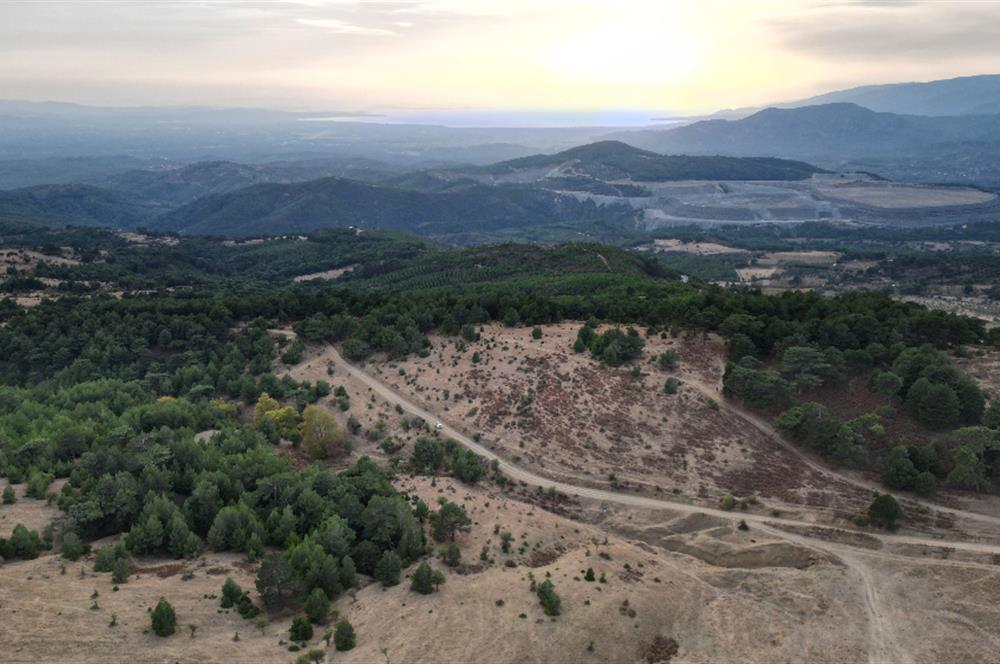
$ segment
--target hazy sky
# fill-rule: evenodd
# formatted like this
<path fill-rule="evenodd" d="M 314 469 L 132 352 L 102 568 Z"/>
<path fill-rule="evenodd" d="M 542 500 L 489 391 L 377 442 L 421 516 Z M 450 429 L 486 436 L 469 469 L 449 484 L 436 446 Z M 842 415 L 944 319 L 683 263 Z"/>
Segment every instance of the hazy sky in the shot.
<path fill-rule="evenodd" d="M 0 2 L 0 97 L 113 105 L 171 104 L 250 105 L 327 110 L 419 109 L 627 109 L 687 113 L 791 99 L 858 84 L 930 79 L 981 73 L 1000 73 L 1000 2 L 783 1 L 559 0 L 324 1 L 210 2 L 36 2 Z"/>

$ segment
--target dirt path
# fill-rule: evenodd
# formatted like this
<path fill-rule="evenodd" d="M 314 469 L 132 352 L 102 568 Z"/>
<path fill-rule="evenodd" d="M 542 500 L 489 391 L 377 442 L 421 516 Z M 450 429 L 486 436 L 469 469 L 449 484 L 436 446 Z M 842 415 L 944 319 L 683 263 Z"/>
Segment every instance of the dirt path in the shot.
<path fill-rule="evenodd" d="M 731 521 L 743 520 L 774 536 L 835 556 L 857 577 L 869 623 L 868 650 L 870 664 L 906 664 L 912 661 L 910 654 L 902 647 L 896 628 L 880 596 L 871 563 L 865 559 L 895 559 L 900 555 L 889 551 L 859 549 L 842 541 L 835 542 L 786 531 L 783 527 L 816 527 L 812 523 L 743 512 L 737 513 L 662 499 L 656 499 L 553 481 L 512 464 L 419 405 L 354 365 L 347 363 L 332 345 L 330 351 L 336 365 L 346 371 L 382 398 L 429 422 L 440 423 L 440 432 L 490 461 L 496 461 L 499 470 L 509 478 L 532 486 L 551 487 L 564 494 L 606 503 L 613 503 L 642 508 L 667 510 L 687 514 L 706 514 Z M 942 547 L 980 553 L 1000 554 L 1000 545 L 996 544 L 940 539 L 929 537 L 871 533 L 883 546 L 905 544 Z M 828 476 L 866 488 L 872 486 L 867 481 L 843 476 L 803 455 L 802 451 L 784 441 L 769 423 L 728 403 L 724 407 L 795 452 L 809 467 Z M 926 503 L 920 504 L 958 516 L 998 523 L 1000 519 L 983 514 L 948 508 Z M 918 559 L 927 564 L 981 566 L 976 563 L 931 559 Z M 839 532 L 846 535 L 855 532 L 833 527 L 824 527 L 828 533 Z M 711 396 L 712 390 L 703 384 L 696 384 L 696 388 Z"/>
<path fill-rule="evenodd" d="M 550 487 L 565 494 L 607 503 L 613 503 L 651 509 L 666 509 L 688 514 L 706 514 L 732 521 L 745 520 L 763 525 L 770 524 L 794 527 L 815 527 L 816 524 L 797 520 L 742 512 L 738 513 L 676 501 L 627 494 L 551 480 L 513 464 L 406 397 L 359 368 L 347 362 L 331 345 L 329 349 L 335 365 L 349 373 L 384 399 L 429 422 L 441 422 L 440 433 L 455 440 L 491 462 L 496 461 L 500 471 L 509 478 L 531 486 Z M 870 535 L 886 544 L 912 544 L 945 547 L 974 552 L 1000 554 L 1000 545 L 956 540 L 935 539 L 931 537 L 879 534 Z M 993 522 L 1000 522 L 1000 519 L 960 510 L 946 510 L 970 518 L 983 517 Z M 840 528 L 828 527 L 830 531 L 852 532 Z M 935 509 L 946 509 L 933 505 L 928 505 Z"/>

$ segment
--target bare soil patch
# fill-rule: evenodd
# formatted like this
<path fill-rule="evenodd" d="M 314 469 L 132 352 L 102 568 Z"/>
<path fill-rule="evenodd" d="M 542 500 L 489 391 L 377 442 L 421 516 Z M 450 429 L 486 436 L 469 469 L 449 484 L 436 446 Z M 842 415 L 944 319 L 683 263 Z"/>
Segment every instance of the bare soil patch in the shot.
<path fill-rule="evenodd" d="M 814 250 L 810 251 L 788 251 L 770 252 L 762 254 L 756 261 L 761 265 L 775 266 L 790 265 L 800 265 L 814 267 L 829 267 L 835 264 L 840 255 L 838 252 Z"/>
<path fill-rule="evenodd" d="M 351 265 L 341 268 L 301 275 L 294 277 L 293 281 L 298 282 L 313 280 L 335 280 L 352 271 L 357 265 Z"/>
<path fill-rule="evenodd" d="M 976 189 L 959 187 L 938 187 L 878 182 L 880 183 L 851 183 L 817 187 L 818 191 L 829 197 L 881 208 L 906 208 L 939 207 L 985 203 L 994 199 L 996 195 Z"/>
<path fill-rule="evenodd" d="M 709 242 L 687 242 L 676 239 L 655 239 L 653 242 L 653 250 L 657 252 L 680 253 L 694 255 L 741 254 L 750 253 L 745 249 Z"/>

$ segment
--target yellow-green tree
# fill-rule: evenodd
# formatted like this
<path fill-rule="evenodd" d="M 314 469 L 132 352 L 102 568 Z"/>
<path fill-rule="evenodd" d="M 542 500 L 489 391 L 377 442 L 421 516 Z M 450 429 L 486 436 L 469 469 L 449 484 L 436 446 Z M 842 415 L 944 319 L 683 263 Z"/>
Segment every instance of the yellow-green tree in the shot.
<path fill-rule="evenodd" d="M 325 458 L 331 456 L 340 456 L 350 451 L 350 442 L 346 434 L 336 420 L 332 413 L 324 408 L 314 405 L 308 405 L 303 412 L 303 418 L 300 428 L 303 444 L 308 453 L 314 458 Z"/>
<path fill-rule="evenodd" d="M 267 411 L 264 416 L 273 422 L 277 431 L 282 438 L 291 439 L 297 431 L 300 423 L 300 417 L 295 407 L 287 406 Z"/>
<path fill-rule="evenodd" d="M 265 415 L 269 412 L 279 408 L 278 402 L 265 392 L 260 394 L 254 410 L 254 424 L 259 426 Z"/>

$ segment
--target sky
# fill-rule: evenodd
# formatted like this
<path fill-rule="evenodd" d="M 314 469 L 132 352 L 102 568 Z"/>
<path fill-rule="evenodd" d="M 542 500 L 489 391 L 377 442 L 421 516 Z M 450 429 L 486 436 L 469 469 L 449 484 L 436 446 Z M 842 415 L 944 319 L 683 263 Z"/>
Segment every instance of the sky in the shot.
<path fill-rule="evenodd" d="M 174 105 L 257 106 L 301 110 L 390 113 L 400 116 L 517 111 L 553 118 L 575 113 L 597 117 L 691 114 L 791 100 L 862 84 L 925 80 L 1000 71 L 1000 1 L 969 2 L 732 0 L 501 0 L 355 1 L 329 0 L 247 1 L 17 2 L 0 2 L 0 98 L 67 101 L 95 105 Z"/>

